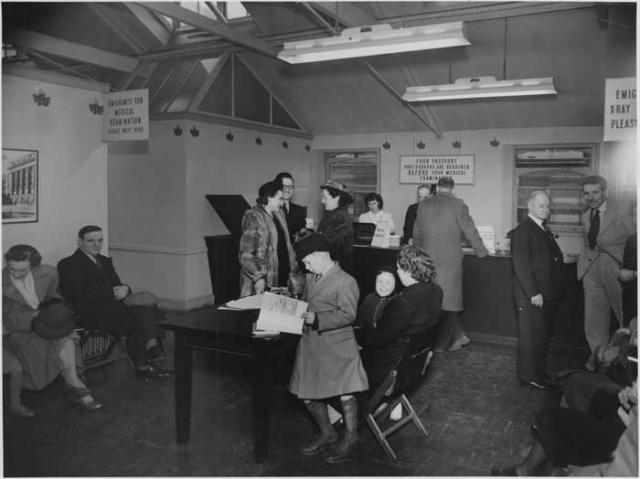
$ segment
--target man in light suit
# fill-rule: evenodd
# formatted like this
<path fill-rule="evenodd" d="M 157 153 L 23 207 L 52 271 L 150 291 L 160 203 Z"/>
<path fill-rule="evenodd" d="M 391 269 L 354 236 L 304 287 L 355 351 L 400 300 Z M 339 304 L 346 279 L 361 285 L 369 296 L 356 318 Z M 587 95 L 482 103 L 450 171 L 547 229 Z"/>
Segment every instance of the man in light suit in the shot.
<path fill-rule="evenodd" d="M 463 264 L 462 240 L 463 234 L 471 244 L 478 257 L 483 257 L 489 254 L 481 239 L 465 203 L 453 195 L 454 180 L 448 176 L 438 179 L 438 190 L 437 194 L 420 202 L 413 232 L 414 245 L 423 249 L 431 256 L 436 266 L 436 275 L 435 282 L 443 288 L 442 318 L 439 324 L 440 331 L 437 345 L 438 349 L 456 350 L 471 343 L 460 323 L 459 317 L 463 307 L 462 286 Z"/>
<path fill-rule="evenodd" d="M 585 299 L 585 336 L 592 352 L 599 346 L 609 344 L 610 312 L 612 309 L 620 326 L 622 326 L 622 288 L 617 276 L 621 268 L 625 243 L 629 235 L 635 232 L 636 227 L 630 215 L 624 215 L 607 197 L 607 181 L 599 176 L 588 176 L 583 183 L 583 192 L 586 203 L 589 208 L 582 216 L 585 242 L 584 249 L 578 261 L 577 268 L 578 280 L 582 280 Z"/>
<path fill-rule="evenodd" d="M 546 355 L 553 320 L 556 313 L 562 278 L 563 264 L 563 255 L 552 234 L 545 225 L 550 213 L 550 198 L 544 191 L 535 191 L 530 194 L 528 202 L 528 217 L 516 227 L 511 235 L 511 249 L 515 280 L 513 287 L 514 300 L 517 310 L 517 333 L 518 345 L 516 369 L 518 377 L 522 385 L 535 389 L 545 389 L 549 387 L 545 381 Z"/>

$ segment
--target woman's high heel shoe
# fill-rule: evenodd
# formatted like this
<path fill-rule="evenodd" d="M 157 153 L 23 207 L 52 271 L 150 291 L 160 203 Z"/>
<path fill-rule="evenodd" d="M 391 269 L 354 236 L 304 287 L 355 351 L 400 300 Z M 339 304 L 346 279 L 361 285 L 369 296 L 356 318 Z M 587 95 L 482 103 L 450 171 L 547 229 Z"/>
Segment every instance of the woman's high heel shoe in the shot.
<path fill-rule="evenodd" d="M 102 408 L 103 404 L 92 397 L 90 389 L 81 387 L 74 387 L 66 383 L 65 384 L 65 393 L 69 401 L 87 411 L 96 411 Z M 88 396 L 91 400 L 85 400 Z"/>

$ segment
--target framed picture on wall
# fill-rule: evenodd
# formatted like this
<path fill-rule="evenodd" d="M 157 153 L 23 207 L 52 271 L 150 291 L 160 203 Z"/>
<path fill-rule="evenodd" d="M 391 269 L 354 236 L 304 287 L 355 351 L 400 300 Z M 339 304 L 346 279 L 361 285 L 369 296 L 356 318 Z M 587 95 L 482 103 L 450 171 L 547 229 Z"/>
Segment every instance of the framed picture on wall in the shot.
<path fill-rule="evenodd" d="M 29 223 L 38 221 L 38 151 L 34 150 L 2 148 L 2 224 L 13 223 Z"/>

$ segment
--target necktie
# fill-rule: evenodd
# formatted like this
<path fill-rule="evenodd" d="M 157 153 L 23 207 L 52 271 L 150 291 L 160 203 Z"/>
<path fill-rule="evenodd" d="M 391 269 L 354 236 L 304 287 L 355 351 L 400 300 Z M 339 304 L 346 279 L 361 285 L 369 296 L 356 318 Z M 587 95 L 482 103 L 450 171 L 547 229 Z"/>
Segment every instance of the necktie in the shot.
<path fill-rule="evenodd" d="M 596 248 L 596 242 L 599 231 L 600 223 L 599 210 L 594 208 L 591 212 L 590 228 L 587 237 L 588 242 L 590 250 Z"/>

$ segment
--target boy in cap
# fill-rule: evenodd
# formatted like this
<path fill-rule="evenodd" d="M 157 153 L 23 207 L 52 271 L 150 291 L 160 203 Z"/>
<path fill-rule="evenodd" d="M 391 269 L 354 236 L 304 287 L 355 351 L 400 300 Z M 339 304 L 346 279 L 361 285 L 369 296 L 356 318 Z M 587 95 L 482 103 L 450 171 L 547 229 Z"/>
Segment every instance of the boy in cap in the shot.
<path fill-rule="evenodd" d="M 302 454 L 312 456 L 329 449 L 324 458 L 325 462 L 336 463 L 345 461 L 353 451 L 358 439 L 358 411 L 355 393 L 368 390 L 368 380 L 361 361 L 352 325 L 355 321 L 359 292 L 355 279 L 345 272 L 329 257 L 330 246 L 326 239 L 318 234 L 313 234 L 295 243 L 296 252 L 309 272 L 302 300 L 309 302 L 308 312 L 304 316 L 305 326 L 297 349 L 295 362 L 289 387 L 290 391 L 304 401 L 305 405 L 319 426 L 321 435 L 299 449 Z M 345 435 L 340 442 L 329 419 L 326 401 L 335 397 L 340 397 L 345 425 Z"/>

